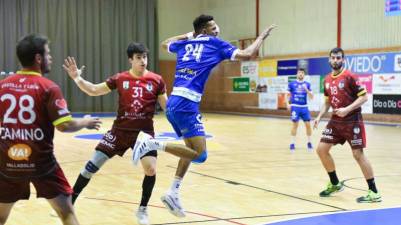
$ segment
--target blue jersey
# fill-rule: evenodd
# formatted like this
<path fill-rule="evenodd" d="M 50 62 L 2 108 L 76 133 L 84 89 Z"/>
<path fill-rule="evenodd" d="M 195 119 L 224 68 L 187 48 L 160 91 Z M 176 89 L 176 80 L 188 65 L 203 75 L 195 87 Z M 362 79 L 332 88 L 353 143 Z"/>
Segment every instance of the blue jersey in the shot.
<path fill-rule="evenodd" d="M 169 43 L 168 50 L 169 52 L 176 53 L 177 61 L 173 91 L 170 95 L 180 96 L 195 102 L 200 102 L 204 89 L 205 84 L 209 76 L 212 69 L 223 60 L 228 59 L 233 60 L 237 52 L 237 48 L 229 43 L 215 36 L 199 35 L 197 38 L 189 40 L 182 40 Z"/>
<path fill-rule="evenodd" d="M 295 80 L 297 81 L 292 81 L 292 82 L 288 84 L 288 90 L 291 94 L 291 100 L 290 98 L 291 104 L 291 106 L 294 106 L 307 107 L 307 91 L 306 93 L 305 86 L 310 92 L 311 90 L 310 83 L 305 81 L 301 81 Z"/>

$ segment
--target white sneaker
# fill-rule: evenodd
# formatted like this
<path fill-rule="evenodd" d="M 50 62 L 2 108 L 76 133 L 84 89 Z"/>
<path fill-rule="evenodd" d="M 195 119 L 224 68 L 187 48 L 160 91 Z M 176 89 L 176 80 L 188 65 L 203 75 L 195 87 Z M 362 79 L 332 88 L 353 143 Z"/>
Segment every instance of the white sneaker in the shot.
<path fill-rule="evenodd" d="M 148 225 L 150 224 L 147 211 L 147 207 L 143 206 L 140 206 L 137 211 L 136 214 L 137 219 L 138 223 L 138 224 L 143 225 Z"/>
<path fill-rule="evenodd" d="M 135 165 L 137 165 L 141 157 L 145 155 L 147 153 L 152 150 L 157 150 L 155 149 L 151 149 L 151 147 L 148 143 L 148 142 L 152 137 L 152 136 L 144 132 L 140 131 L 137 138 L 136 142 L 133 148 L 133 158 L 132 158 L 134 166 Z"/>
<path fill-rule="evenodd" d="M 186 217 L 185 212 L 182 206 L 181 205 L 178 194 L 172 194 L 168 193 L 161 197 L 161 200 L 165 206 L 169 211 L 169 212 L 178 217 Z"/>

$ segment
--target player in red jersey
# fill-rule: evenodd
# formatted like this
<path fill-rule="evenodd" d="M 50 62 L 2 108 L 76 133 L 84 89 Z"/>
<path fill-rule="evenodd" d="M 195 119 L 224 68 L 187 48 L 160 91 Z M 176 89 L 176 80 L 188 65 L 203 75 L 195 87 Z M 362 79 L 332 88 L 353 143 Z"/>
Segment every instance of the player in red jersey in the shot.
<path fill-rule="evenodd" d="M 105 82 L 98 84 L 94 84 L 81 78 L 77 65 L 74 58 L 68 57 L 65 61 L 64 68 L 80 89 L 91 96 L 105 95 L 116 89 L 119 95 L 119 101 L 118 114 L 111 129 L 105 134 L 100 142 L 95 149 L 96 150 L 91 160 L 89 160 L 79 175 L 73 189 L 74 190 L 73 203 L 88 183 L 93 175 L 111 158 L 116 155 L 122 156 L 129 148 L 133 147 L 139 132 L 142 131 L 154 137 L 153 117 L 157 100 L 164 111 L 167 99 L 166 88 L 165 84 L 161 76 L 147 70 L 148 49 L 142 44 L 138 43 L 130 43 L 127 49 L 128 60 L 131 65 L 131 69 L 114 75 L 108 78 Z M 143 191 L 140 206 L 136 214 L 139 224 L 149 224 L 147 212 L 147 207 L 155 182 L 157 151 L 150 151 L 140 159 L 144 170 L 145 176 L 143 180 L 142 187 Z"/>
<path fill-rule="evenodd" d="M 63 132 L 74 132 L 83 128 L 98 129 L 100 125 L 100 120 L 93 118 L 77 120 L 72 119 L 65 100 L 58 85 L 41 75 L 49 72 L 52 62 L 47 38 L 36 34 L 26 36 L 17 43 L 17 56 L 23 68 L 15 74 L 0 81 L 0 191 L 0 225 L 5 223 L 15 202 L 22 199 L 29 199 L 30 193 L 30 182 L 34 185 L 38 197 L 46 198 L 61 219 L 64 225 L 75 225 L 79 224 L 75 215 L 71 201 L 72 190 L 63 172 L 54 155 L 53 148 L 54 127 Z"/>
<path fill-rule="evenodd" d="M 357 76 L 344 68 L 344 51 L 340 48 L 333 48 L 329 54 L 329 63 L 333 71 L 325 77 L 324 84 L 324 89 L 325 101 L 319 114 L 314 122 L 314 128 L 317 128 L 319 122 L 322 116 L 332 107 L 333 113 L 331 118 L 322 134 L 322 137 L 317 148 L 317 153 L 330 178 L 327 188 L 319 194 L 322 197 L 329 197 L 333 193 L 343 190 L 343 183 L 340 182 L 336 174 L 334 161 L 329 152 L 332 146 L 336 144 L 344 144 L 346 140 L 351 146 L 354 159 L 357 161 L 368 184 L 368 194 L 356 199 L 358 203 L 369 202 L 381 202 L 381 197 L 376 188 L 372 166 L 366 157 L 363 150 L 366 146 L 365 130 L 361 112 L 361 105 L 367 101 L 366 89 L 359 82 Z"/>

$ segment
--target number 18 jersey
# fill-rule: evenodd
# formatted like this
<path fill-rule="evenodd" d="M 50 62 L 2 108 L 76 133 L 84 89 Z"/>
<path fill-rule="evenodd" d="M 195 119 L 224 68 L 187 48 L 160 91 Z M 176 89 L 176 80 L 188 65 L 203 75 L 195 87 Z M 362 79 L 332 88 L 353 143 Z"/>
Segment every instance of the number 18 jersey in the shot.
<path fill-rule="evenodd" d="M 18 73 L 0 81 L 0 171 L 1 175 L 10 178 L 26 178 L 43 176 L 53 171 L 57 167 L 57 162 L 53 153 L 53 148 L 54 126 L 62 123 L 71 120 L 71 116 L 64 98 L 58 86 L 53 82 L 43 77 L 39 73 L 31 71 L 18 71 Z"/>

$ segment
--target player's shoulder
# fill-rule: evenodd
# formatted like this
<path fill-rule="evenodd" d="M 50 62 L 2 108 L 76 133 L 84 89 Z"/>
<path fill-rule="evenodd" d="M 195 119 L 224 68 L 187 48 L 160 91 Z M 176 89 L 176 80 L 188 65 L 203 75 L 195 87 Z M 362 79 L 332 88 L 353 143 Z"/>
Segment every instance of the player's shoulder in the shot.
<path fill-rule="evenodd" d="M 145 76 L 145 79 L 150 80 L 154 80 L 158 82 L 162 81 L 163 80 L 162 76 L 154 72 L 150 71 L 149 71 L 145 74 L 144 78 Z"/>
<path fill-rule="evenodd" d="M 111 75 L 110 78 L 113 78 L 117 80 L 127 78 L 132 76 L 130 75 L 129 71 L 122 71 Z"/>

